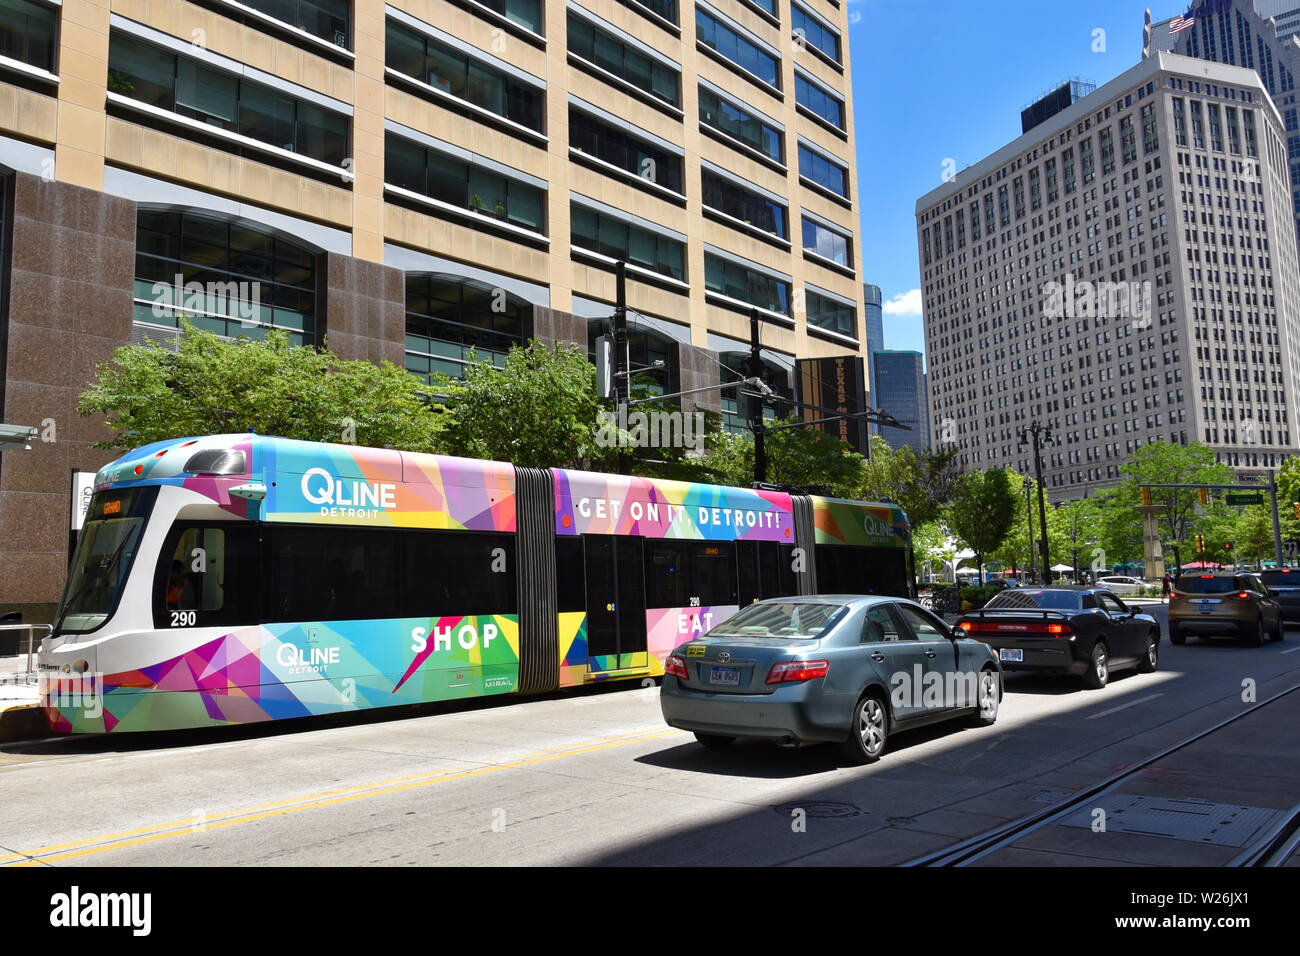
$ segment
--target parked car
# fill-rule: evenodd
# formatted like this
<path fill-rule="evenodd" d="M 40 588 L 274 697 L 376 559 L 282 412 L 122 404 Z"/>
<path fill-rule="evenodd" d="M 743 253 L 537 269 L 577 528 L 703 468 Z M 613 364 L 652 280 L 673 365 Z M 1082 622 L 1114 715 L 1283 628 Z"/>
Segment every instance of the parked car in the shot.
<path fill-rule="evenodd" d="M 882 596 L 844 595 L 769 599 L 749 605 L 700 638 L 678 646 L 667 657 L 660 707 L 668 725 L 690 731 L 707 748 L 729 747 L 737 738 L 762 738 L 788 745 L 834 741 L 851 761 L 863 764 L 880 758 L 890 737 L 898 731 L 956 717 L 984 727 L 995 723 L 1002 693 L 1001 668 L 988 646 L 950 629 L 942 620 L 910 600 Z"/>
<path fill-rule="evenodd" d="M 1133 667 L 1146 674 L 1158 669 L 1160 629 L 1156 618 L 1125 605 L 1116 595 L 1104 588 L 1021 588 L 996 595 L 982 610 L 963 614 L 955 628 L 991 646 L 1005 670 L 1069 674 L 1081 677 L 1086 687 L 1098 689 L 1106 685 L 1112 670 Z"/>
<path fill-rule="evenodd" d="M 1168 608 L 1171 644 L 1184 645 L 1188 635 L 1207 637 L 1240 637 L 1257 646 L 1262 646 L 1267 640 L 1280 641 L 1284 636 L 1283 606 L 1255 574 L 1244 574 L 1203 573 L 1180 576 L 1174 580 Z"/>
<path fill-rule="evenodd" d="M 1300 569 L 1292 568 L 1281 568 L 1279 569 L 1266 569 L 1258 574 L 1260 581 L 1280 603 L 1284 622 L 1300 620 Z"/>
<path fill-rule="evenodd" d="M 1150 586 L 1147 582 L 1140 578 L 1122 575 L 1100 576 L 1096 582 L 1096 586 L 1105 588 L 1118 595 L 1139 595 L 1143 589 Z"/>

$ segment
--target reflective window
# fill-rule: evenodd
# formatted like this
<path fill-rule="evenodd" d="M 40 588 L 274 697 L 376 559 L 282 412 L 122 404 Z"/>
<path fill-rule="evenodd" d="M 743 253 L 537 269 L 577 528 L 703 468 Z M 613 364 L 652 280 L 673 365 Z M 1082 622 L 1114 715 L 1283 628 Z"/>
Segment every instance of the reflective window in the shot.
<path fill-rule="evenodd" d="M 409 274 L 406 278 L 406 369 L 427 382 L 439 371 L 458 378 L 473 352 L 478 359 L 501 367 L 511 346 L 521 344 L 531 331 L 532 306 L 524 300 L 484 283 L 452 276 Z"/>
<path fill-rule="evenodd" d="M 684 279 L 684 244 L 678 241 L 574 203 L 571 207 L 572 244 L 596 252 L 616 260 L 624 259 L 628 262 L 679 280 Z"/>
<path fill-rule="evenodd" d="M 240 0 L 244 5 L 288 24 L 314 36 L 324 39 L 342 48 L 349 48 L 350 38 L 350 0 Z"/>
<path fill-rule="evenodd" d="M 678 16 L 678 6 L 676 0 L 619 0 L 626 6 L 634 10 L 644 8 L 675 25 L 679 25 Z"/>
<path fill-rule="evenodd" d="M 846 169 L 818 153 L 811 150 L 801 144 L 798 151 L 800 175 L 822 187 L 847 198 L 848 190 L 848 175 Z"/>
<path fill-rule="evenodd" d="M 829 93 L 796 72 L 795 76 L 796 102 L 839 129 L 845 129 L 844 106 L 843 100 Z"/>
<path fill-rule="evenodd" d="M 851 239 L 847 236 L 822 225 L 804 216 L 802 220 L 802 235 L 803 249 L 847 267 L 851 267 Z"/>
<path fill-rule="evenodd" d="M 810 46 L 818 50 L 837 63 L 840 63 L 840 36 L 828 28 L 818 19 L 796 4 L 791 3 L 791 18 L 796 44 Z"/>
<path fill-rule="evenodd" d="M 476 0 L 481 4 L 534 33 L 542 35 L 542 13 L 540 0 Z"/>
<path fill-rule="evenodd" d="M 568 51 L 674 106 L 680 105 L 680 77 L 678 71 L 640 51 L 616 36 L 597 27 L 589 21 L 571 12 L 567 17 L 568 31 Z"/>
<path fill-rule="evenodd" d="M 780 89 L 779 60 L 697 7 L 696 15 L 697 40 L 774 88 Z"/>
<path fill-rule="evenodd" d="M 702 187 L 703 205 L 715 209 L 755 227 L 784 239 L 788 239 L 787 210 L 785 206 L 707 170 L 702 170 Z"/>
<path fill-rule="evenodd" d="M 317 304 L 316 252 L 278 236 L 261 226 L 240 220 L 229 221 L 191 213 L 140 208 L 137 215 L 134 319 L 144 323 L 178 326 L 182 314 L 194 325 L 227 337 L 262 338 L 270 327 L 287 331 L 293 344 L 315 343 Z"/>
<path fill-rule="evenodd" d="M 468 209 L 540 233 L 544 233 L 544 193 L 541 189 L 420 145 L 390 133 L 385 139 L 385 182 L 463 209 Z"/>
<path fill-rule="evenodd" d="M 857 337 L 855 308 L 811 291 L 806 291 L 805 298 L 808 324 L 827 329 L 851 337 Z"/>
<path fill-rule="evenodd" d="M 258 620 L 258 595 L 260 590 L 258 529 L 253 523 L 230 523 L 215 525 L 178 524 L 171 532 L 162 550 L 155 574 L 153 612 L 155 626 L 161 629 L 253 624 Z"/>
<path fill-rule="evenodd" d="M 864 616 L 861 643 L 895 642 L 902 640 L 911 640 L 912 638 L 900 625 L 898 618 L 891 612 L 889 604 L 877 604 L 868 608 Z"/>
<path fill-rule="evenodd" d="M 790 281 L 779 279 L 710 254 L 705 253 L 706 289 L 781 314 L 790 315 Z"/>
<path fill-rule="evenodd" d="M 0 0 L 0 54 L 51 73 L 55 71 L 55 39 L 58 15 L 55 8 L 28 0 Z"/>
<path fill-rule="evenodd" d="M 339 167 L 349 153 L 349 117 L 301 100 L 277 90 L 171 53 L 119 34 L 112 34 L 109 49 L 108 90 L 200 122 Z"/>
<path fill-rule="evenodd" d="M 735 105 L 701 86 L 699 90 L 699 105 L 701 122 L 765 154 L 778 163 L 784 163 L 783 133 L 778 129 L 764 122 L 743 108 Z"/>
<path fill-rule="evenodd" d="M 267 622 L 291 622 L 380 619 L 396 617 L 398 589 L 397 561 L 399 536 L 391 531 L 354 529 L 339 527 L 297 527 L 268 524 L 264 530 L 270 540 Z"/>
<path fill-rule="evenodd" d="M 462 53 L 389 21 L 386 36 L 386 65 L 391 68 L 443 92 L 538 132 L 543 130 L 544 92 L 530 84 L 521 81 Z"/>
<path fill-rule="evenodd" d="M 614 127 L 582 111 L 570 108 L 570 146 L 619 168 L 677 193 L 683 192 L 683 162 L 681 157 L 661 148 L 646 140 Z"/>

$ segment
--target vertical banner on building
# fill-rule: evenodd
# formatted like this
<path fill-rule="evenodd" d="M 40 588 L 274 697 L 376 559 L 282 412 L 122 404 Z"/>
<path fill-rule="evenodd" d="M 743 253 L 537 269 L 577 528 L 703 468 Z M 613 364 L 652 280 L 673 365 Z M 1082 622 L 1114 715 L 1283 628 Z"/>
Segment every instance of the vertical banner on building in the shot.
<path fill-rule="evenodd" d="M 805 422 L 837 415 L 849 415 L 867 411 L 864 361 L 861 356 L 848 355 L 826 358 L 797 360 L 799 397 Z M 853 450 L 864 455 L 868 453 L 869 427 L 863 419 L 842 418 L 816 427 L 847 442 Z"/>
<path fill-rule="evenodd" d="M 95 472 L 72 472 L 72 496 L 70 512 L 71 518 L 71 530 L 75 532 L 80 531 L 84 523 L 94 489 Z"/>

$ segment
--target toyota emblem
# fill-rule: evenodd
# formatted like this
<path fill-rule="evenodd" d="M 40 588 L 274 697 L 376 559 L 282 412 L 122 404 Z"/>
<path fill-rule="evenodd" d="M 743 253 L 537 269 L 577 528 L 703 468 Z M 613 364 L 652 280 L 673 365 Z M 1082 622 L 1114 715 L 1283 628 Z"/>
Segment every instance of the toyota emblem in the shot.
<path fill-rule="evenodd" d="M 724 664 L 730 662 L 731 658 L 730 652 L 725 651 L 721 651 L 718 655 L 717 659 L 719 663 L 723 663 Z"/>

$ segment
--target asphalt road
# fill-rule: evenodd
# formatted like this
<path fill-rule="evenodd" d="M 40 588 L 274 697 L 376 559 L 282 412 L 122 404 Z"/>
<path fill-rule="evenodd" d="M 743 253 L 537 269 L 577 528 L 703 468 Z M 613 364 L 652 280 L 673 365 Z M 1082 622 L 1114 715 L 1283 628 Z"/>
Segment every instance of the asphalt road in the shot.
<path fill-rule="evenodd" d="M 868 767 L 843 766 L 832 746 L 784 750 L 756 742 L 715 753 L 661 722 L 657 688 L 600 689 L 550 698 L 426 709 L 397 719 L 330 721 L 185 734 L 69 739 L 0 748 L 0 791 L 6 795 L 0 828 L 0 864 L 202 866 L 209 865 L 802 864 L 899 862 L 1036 810 L 1246 708 L 1252 691 L 1258 700 L 1300 682 L 1300 631 L 1290 631 L 1285 642 L 1254 649 L 1234 642 L 1162 645 L 1161 669 L 1153 675 L 1117 674 L 1103 691 L 1084 691 L 1075 679 L 1012 675 L 996 726 L 977 730 L 949 724 L 895 736 L 881 762 Z M 1193 845 L 1171 838 L 1153 862 L 1197 862 Z M 1255 795 L 1260 806 L 1294 804 L 1294 779 L 1289 793 Z M 1198 780 L 1192 772 L 1179 783 L 1194 798 Z"/>

